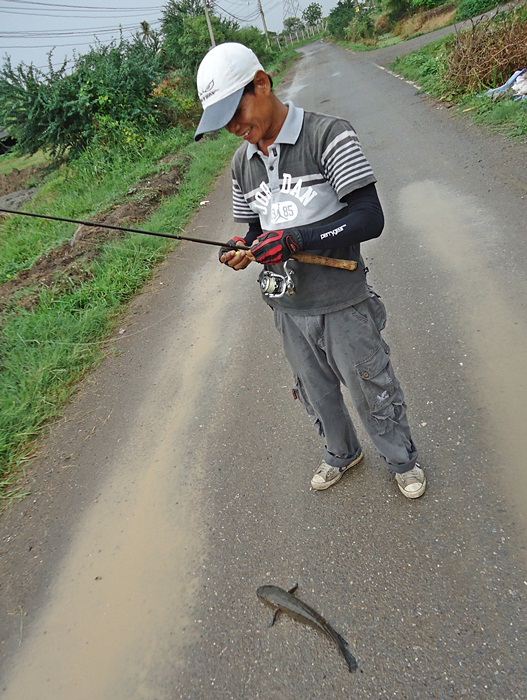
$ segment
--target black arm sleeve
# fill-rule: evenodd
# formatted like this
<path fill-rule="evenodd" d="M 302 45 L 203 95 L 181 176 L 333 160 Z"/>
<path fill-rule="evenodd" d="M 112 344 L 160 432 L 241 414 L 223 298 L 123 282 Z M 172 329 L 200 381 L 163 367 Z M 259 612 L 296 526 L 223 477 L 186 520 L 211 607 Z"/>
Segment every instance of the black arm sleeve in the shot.
<path fill-rule="evenodd" d="M 259 221 L 254 221 L 249 224 L 249 229 L 245 237 L 246 244 L 249 246 L 255 241 L 257 237 L 263 233 L 261 225 Z"/>
<path fill-rule="evenodd" d="M 328 223 L 296 228 L 302 239 L 304 250 L 345 247 L 379 237 L 384 227 L 384 216 L 374 183 L 356 190 L 347 195 L 343 200 L 347 204 L 347 208 L 342 210 L 342 215 L 337 219 Z"/>

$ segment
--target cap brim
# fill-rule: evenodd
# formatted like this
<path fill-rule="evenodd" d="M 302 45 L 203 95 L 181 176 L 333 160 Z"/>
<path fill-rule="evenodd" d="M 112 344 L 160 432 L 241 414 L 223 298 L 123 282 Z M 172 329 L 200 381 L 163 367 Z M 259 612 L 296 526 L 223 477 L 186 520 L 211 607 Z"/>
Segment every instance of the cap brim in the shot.
<path fill-rule="evenodd" d="M 244 86 L 218 102 L 207 107 L 204 111 L 195 133 L 194 140 L 196 141 L 200 139 L 204 133 L 217 130 L 225 126 L 232 118 L 238 106 L 244 91 Z"/>

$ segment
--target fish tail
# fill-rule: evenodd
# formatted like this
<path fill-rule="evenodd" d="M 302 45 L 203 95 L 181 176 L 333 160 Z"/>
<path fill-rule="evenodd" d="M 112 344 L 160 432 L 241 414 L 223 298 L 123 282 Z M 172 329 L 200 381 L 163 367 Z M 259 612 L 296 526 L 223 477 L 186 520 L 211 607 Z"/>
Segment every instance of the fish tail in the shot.
<path fill-rule="evenodd" d="M 337 632 L 336 634 L 338 641 L 338 646 L 348 666 L 350 672 L 353 672 L 357 670 L 358 666 L 357 662 L 353 654 L 349 650 L 347 641 Z"/>
<path fill-rule="evenodd" d="M 343 651 L 343 654 L 349 669 L 350 673 L 355 671 L 358 669 L 358 665 L 356 660 L 354 656 L 349 650 L 350 649 L 345 648 Z"/>

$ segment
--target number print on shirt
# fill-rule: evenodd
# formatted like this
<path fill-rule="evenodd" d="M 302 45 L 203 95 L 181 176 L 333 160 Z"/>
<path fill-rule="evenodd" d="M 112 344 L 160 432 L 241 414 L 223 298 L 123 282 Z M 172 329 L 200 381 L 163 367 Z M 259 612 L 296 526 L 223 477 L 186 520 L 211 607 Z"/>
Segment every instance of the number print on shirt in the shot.
<path fill-rule="evenodd" d="M 290 222 L 295 220 L 298 214 L 298 206 L 293 202 L 287 201 L 285 202 L 279 202 L 272 205 L 271 215 L 272 225 Z"/>

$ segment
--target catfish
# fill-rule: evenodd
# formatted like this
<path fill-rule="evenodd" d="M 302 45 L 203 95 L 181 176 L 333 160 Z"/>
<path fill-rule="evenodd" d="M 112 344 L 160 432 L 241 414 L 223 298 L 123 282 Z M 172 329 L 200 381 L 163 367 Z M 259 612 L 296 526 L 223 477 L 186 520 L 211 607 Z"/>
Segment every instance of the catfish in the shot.
<path fill-rule="evenodd" d="M 337 647 L 344 658 L 350 672 L 356 671 L 358 667 L 357 661 L 348 648 L 348 643 L 321 615 L 308 605 L 293 595 L 298 587 L 298 583 L 288 591 L 273 585 L 262 585 L 257 590 L 257 595 L 260 601 L 276 609 L 273 618 L 269 626 L 273 625 L 279 613 L 283 612 L 298 621 L 317 629 L 329 638 Z"/>

